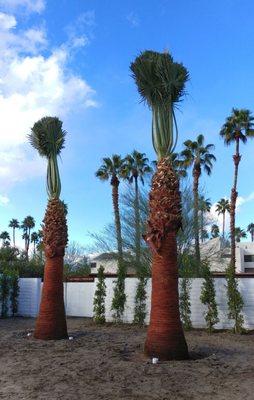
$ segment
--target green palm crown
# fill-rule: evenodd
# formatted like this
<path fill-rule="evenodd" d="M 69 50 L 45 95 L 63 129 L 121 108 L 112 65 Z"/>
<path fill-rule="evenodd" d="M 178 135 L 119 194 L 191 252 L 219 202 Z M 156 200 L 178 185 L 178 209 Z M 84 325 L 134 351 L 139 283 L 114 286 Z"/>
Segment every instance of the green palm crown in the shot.
<path fill-rule="evenodd" d="M 38 152 L 41 156 L 46 158 L 48 160 L 47 175 L 47 192 L 50 199 L 57 199 L 60 197 L 61 189 L 61 184 L 57 160 L 57 156 L 60 155 L 61 151 L 64 147 L 66 132 L 62 128 L 62 122 L 56 117 L 44 117 L 36 122 L 33 127 L 29 136 L 28 137 L 31 144 Z"/>
<path fill-rule="evenodd" d="M 174 62 L 172 57 L 168 52 L 162 53 L 151 51 L 143 51 L 135 60 L 130 67 L 133 77 L 135 81 L 142 100 L 147 103 L 152 110 L 153 117 L 152 120 L 152 131 L 153 145 L 159 159 L 167 156 L 174 151 L 177 141 L 178 134 L 175 113 L 175 107 L 185 93 L 185 84 L 189 77 L 188 71 L 182 64 Z"/>

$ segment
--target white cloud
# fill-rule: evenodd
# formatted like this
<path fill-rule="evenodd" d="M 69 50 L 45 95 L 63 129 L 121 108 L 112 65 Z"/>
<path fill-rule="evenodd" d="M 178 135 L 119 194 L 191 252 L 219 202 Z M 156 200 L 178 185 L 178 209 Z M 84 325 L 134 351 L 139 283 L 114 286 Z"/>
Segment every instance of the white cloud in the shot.
<path fill-rule="evenodd" d="M 3 195 L 0 195 L 0 206 L 6 206 L 9 202 L 10 201 L 8 197 Z"/>
<path fill-rule="evenodd" d="M 9 12 L 13 12 L 20 9 L 30 13 L 35 12 L 39 13 L 43 11 L 46 3 L 45 0 L 0 0 L 0 5 L 4 10 Z"/>
<path fill-rule="evenodd" d="M 27 141 L 27 135 L 36 120 L 46 115 L 57 115 L 63 119 L 69 111 L 96 106 L 94 98 L 94 91 L 84 79 L 72 73 L 68 67 L 68 63 L 72 49 L 71 43 L 64 44 L 57 49 L 49 50 L 45 32 L 42 28 L 32 27 L 28 30 L 15 32 L 17 24 L 16 20 L 12 15 L 0 13 L 0 49 L 2 57 L 0 61 L 0 185 L 2 193 L 15 183 L 41 174 L 44 169 L 43 163 L 35 153 L 28 150 Z M 42 51 L 46 46 L 48 51 L 46 56 Z"/>
<path fill-rule="evenodd" d="M 138 27 L 140 23 L 139 20 L 138 15 L 136 13 L 132 12 L 128 14 L 126 18 L 127 18 L 127 20 L 133 28 L 134 27 Z"/>

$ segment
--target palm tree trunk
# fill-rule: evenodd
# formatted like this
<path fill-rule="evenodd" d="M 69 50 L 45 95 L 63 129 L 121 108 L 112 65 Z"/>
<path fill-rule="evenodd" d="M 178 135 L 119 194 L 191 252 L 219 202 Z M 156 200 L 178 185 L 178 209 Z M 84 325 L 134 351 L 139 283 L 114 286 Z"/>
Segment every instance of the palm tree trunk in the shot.
<path fill-rule="evenodd" d="M 13 228 L 13 245 L 15 249 L 15 228 Z"/>
<path fill-rule="evenodd" d="M 145 352 L 148 356 L 159 357 L 160 360 L 181 359 L 189 359 L 188 350 L 183 331 L 179 311 L 177 249 L 176 236 L 181 224 L 181 202 L 179 188 L 179 182 L 173 169 L 168 160 L 165 158 L 158 162 L 157 170 L 154 175 L 149 200 L 149 217 L 145 239 L 149 245 L 153 253 L 152 262 L 152 291 L 150 321 L 145 344 Z"/>
<path fill-rule="evenodd" d="M 230 223 L 231 245 L 231 264 L 234 269 L 235 267 L 235 236 L 235 218 L 236 202 L 238 194 L 237 190 L 238 168 L 241 157 L 239 153 L 239 138 L 237 138 L 236 141 L 236 152 L 233 156 L 234 166 L 235 164 L 234 179 L 233 186 L 231 192 L 230 214 Z"/>
<path fill-rule="evenodd" d="M 117 177 L 113 177 L 111 181 L 112 187 L 112 195 L 113 205 L 115 220 L 115 225 L 117 242 L 118 252 L 119 261 L 122 262 L 123 258 L 123 247 L 122 243 L 121 226 L 120 216 L 119 207 L 119 192 L 118 194 L 119 181 Z"/>
<path fill-rule="evenodd" d="M 197 271 L 199 271 L 200 267 L 200 254 L 199 233 L 199 226 L 198 211 L 199 193 L 198 195 L 199 178 L 201 173 L 199 165 L 194 165 L 193 172 L 193 188 L 194 208 L 194 227 L 195 247 L 195 253 L 197 265 Z"/>
<path fill-rule="evenodd" d="M 63 339 L 68 337 L 67 330 L 65 312 L 63 290 L 63 262 L 65 249 L 67 242 L 67 228 L 66 219 L 62 203 L 57 198 L 49 201 L 44 220 L 44 239 L 43 237 L 46 261 L 44 273 L 44 280 L 39 315 L 36 322 L 34 337 L 38 339 L 42 339 L 46 340 L 51 339 Z"/>
<path fill-rule="evenodd" d="M 141 240 L 140 221 L 139 198 L 138 178 L 134 176 L 135 183 L 135 207 L 134 205 L 135 211 L 135 238 L 136 258 L 136 266 L 139 271 L 140 268 L 141 246 Z"/>
<path fill-rule="evenodd" d="M 222 236 L 224 240 L 225 234 L 225 210 L 222 214 L 223 218 L 223 229 Z"/>

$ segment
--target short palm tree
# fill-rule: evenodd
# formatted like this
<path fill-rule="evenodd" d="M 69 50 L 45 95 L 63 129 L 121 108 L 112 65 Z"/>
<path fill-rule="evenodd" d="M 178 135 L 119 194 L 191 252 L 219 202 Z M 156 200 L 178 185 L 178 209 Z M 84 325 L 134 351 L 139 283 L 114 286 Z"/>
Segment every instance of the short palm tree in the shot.
<path fill-rule="evenodd" d="M 2 233 L 1 231 L 0 238 L 2 241 L 2 245 L 5 246 L 6 242 L 9 242 L 10 240 L 10 236 L 8 232 L 7 231 L 3 231 Z"/>
<path fill-rule="evenodd" d="M 56 117 L 44 117 L 34 124 L 29 137 L 29 141 L 42 157 L 46 158 L 48 163 L 47 172 L 47 183 L 48 203 L 44 219 L 43 232 L 43 244 L 46 262 L 44 272 L 44 280 L 39 315 L 37 319 L 34 336 L 39 339 L 60 339 L 68 337 L 67 331 L 63 292 L 63 263 L 66 245 L 68 240 L 66 216 L 63 204 L 60 199 L 61 185 L 57 159 L 64 147 L 66 133 L 62 127 L 62 122 Z"/>
<path fill-rule="evenodd" d="M 200 134 L 195 141 L 188 140 L 184 142 L 184 150 L 181 152 L 182 162 L 187 168 L 192 166 L 193 184 L 194 212 L 194 224 L 195 246 L 195 252 L 196 260 L 199 267 L 200 263 L 200 256 L 199 233 L 199 223 L 198 219 L 199 203 L 199 180 L 203 169 L 209 176 L 212 170 L 213 164 L 217 159 L 211 151 L 214 150 L 214 145 L 212 144 L 205 145 L 204 135 Z"/>
<path fill-rule="evenodd" d="M 18 220 L 13 218 L 9 223 L 9 227 L 12 228 L 13 234 L 13 245 L 14 249 L 16 247 L 15 240 L 15 230 L 19 228 L 19 222 Z"/>
<path fill-rule="evenodd" d="M 200 196 L 199 198 L 199 202 L 200 220 L 200 230 L 201 234 L 200 235 L 202 243 L 208 236 L 207 232 L 205 228 L 205 223 L 204 218 L 206 213 L 210 212 L 211 208 L 211 203 L 210 199 L 205 199 L 205 197 L 204 196 Z"/>
<path fill-rule="evenodd" d="M 221 198 L 216 205 L 216 213 L 217 211 L 218 215 L 222 215 L 223 219 L 222 236 L 224 239 L 225 235 L 225 221 L 226 213 L 229 212 L 230 212 L 230 204 L 228 200 L 224 198 Z"/>
<path fill-rule="evenodd" d="M 146 240 L 152 252 L 152 292 L 150 322 L 145 345 L 145 353 L 150 356 L 156 356 L 163 360 L 188 358 L 188 350 L 183 331 L 179 313 L 178 275 L 177 260 L 177 245 L 176 238 L 182 222 L 181 213 L 181 199 L 179 189 L 179 180 L 172 164 L 170 155 L 174 152 L 178 134 L 175 113 L 176 106 L 185 93 L 185 84 L 188 79 L 188 72 L 183 65 L 175 62 L 170 54 L 151 51 L 145 51 L 139 55 L 131 65 L 131 70 L 142 100 L 147 103 L 152 112 L 152 134 L 153 146 L 157 156 L 157 169 L 154 174 L 149 200 L 149 217 L 147 225 Z"/>
<path fill-rule="evenodd" d="M 39 241 L 39 237 L 37 232 L 33 232 L 31 235 L 31 244 L 32 242 L 34 246 L 33 250 L 33 254 L 35 255 L 36 249 L 36 243 L 37 245 Z"/>
<path fill-rule="evenodd" d="M 145 155 L 145 153 L 141 153 L 135 150 L 133 152 L 125 157 L 125 165 L 123 169 L 123 174 L 124 178 L 127 178 L 130 183 L 134 182 L 135 194 L 134 208 L 135 214 L 135 246 L 136 266 L 139 272 L 140 269 L 141 255 L 141 230 L 140 217 L 139 184 L 139 180 L 144 186 L 144 177 L 152 172 L 152 168 L 149 164 L 149 160 Z"/>
<path fill-rule="evenodd" d="M 123 172 L 124 162 L 120 155 L 113 154 L 111 158 L 107 157 L 108 158 L 103 158 L 103 162 L 99 169 L 97 170 L 95 175 L 102 181 L 106 181 L 110 180 L 110 184 L 112 185 L 112 196 L 113 206 L 115 221 L 115 228 L 117 241 L 118 253 L 119 261 L 122 262 L 123 258 L 123 244 L 122 239 L 121 224 L 119 206 L 119 188 L 120 180 L 122 176 Z"/>
<path fill-rule="evenodd" d="M 211 237 L 214 238 L 220 237 L 218 236 L 220 235 L 219 226 L 217 224 L 213 224 L 211 227 Z"/>
<path fill-rule="evenodd" d="M 246 232 L 242 229 L 240 227 L 236 227 L 235 230 L 235 241 L 239 243 L 240 242 L 242 238 L 246 238 L 247 236 Z"/>
<path fill-rule="evenodd" d="M 247 141 L 247 139 L 254 136 L 254 118 L 249 110 L 245 109 L 239 109 L 233 108 L 231 115 L 227 118 L 225 123 L 222 127 L 220 133 L 221 137 L 223 138 L 226 145 L 235 144 L 235 154 L 233 155 L 234 169 L 234 175 L 233 186 L 231 190 L 230 209 L 230 226 L 231 248 L 231 264 L 234 269 L 235 267 L 235 218 L 236 202 L 238 194 L 237 191 L 238 169 L 241 158 L 241 156 L 239 152 L 240 142 L 245 144 Z"/>
<path fill-rule="evenodd" d="M 35 227 L 35 221 L 33 217 L 32 216 L 29 216 L 25 217 L 21 224 L 20 228 L 23 229 L 23 237 L 25 241 L 25 252 L 28 258 L 29 249 L 30 245 L 31 234 L 31 230 Z"/>
<path fill-rule="evenodd" d="M 253 243 L 254 239 L 254 223 L 250 223 L 247 228 L 247 230 L 250 234 L 251 236 L 251 240 Z"/>

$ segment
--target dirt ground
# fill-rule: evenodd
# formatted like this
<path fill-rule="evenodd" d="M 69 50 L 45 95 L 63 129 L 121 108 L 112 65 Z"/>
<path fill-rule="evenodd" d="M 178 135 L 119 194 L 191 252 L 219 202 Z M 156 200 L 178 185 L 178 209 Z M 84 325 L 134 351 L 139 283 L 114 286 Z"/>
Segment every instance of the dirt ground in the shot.
<path fill-rule="evenodd" d="M 82 318 L 68 318 L 69 335 L 74 337 L 74 340 L 51 341 L 38 341 L 26 335 L 34 329 L 34 319 L 15 318 L 15 319 L 0 320 L 0 399 L 38 399 L 53 400 L 58 399 L 71 400 L 82 399 L 86 400 L 143 399 L 175 400 L 182 399 L 187 400 L 214 399 L 227 400 L 254 399 L 254 334 L 239 336 L 226 332 L 215 333 L 211 337 L 205 331 L 193 331 L 186 334 L 189 347 L 193 359 L 188 361 L 164 362 L 154 365 L 142 355 L 142 351 L 146 330 L 128 325 L 118 326 L 110 325 L 99 327 L 93 324 L 91 320 Z"/>

